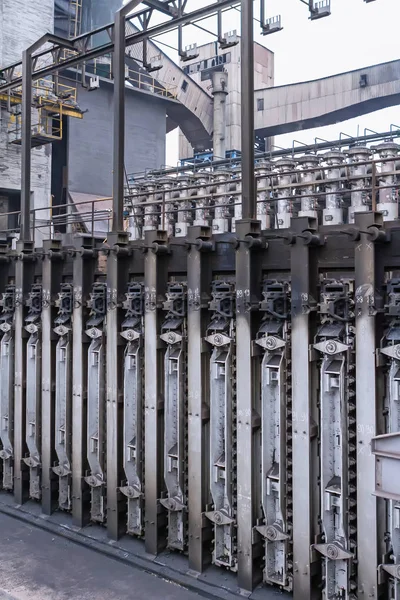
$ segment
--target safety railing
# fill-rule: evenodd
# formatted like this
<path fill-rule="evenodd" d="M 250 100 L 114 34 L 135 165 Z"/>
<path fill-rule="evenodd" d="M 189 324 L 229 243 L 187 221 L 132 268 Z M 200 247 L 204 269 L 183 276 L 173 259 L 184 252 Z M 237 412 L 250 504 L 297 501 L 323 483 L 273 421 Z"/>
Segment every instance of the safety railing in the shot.
<path fill-rule="evenodd" d="M 63 109 L 62 105 L 58 107 L 58 113 L 49 112 L 47 104 L 45 99 L 39 97 L 38 102 L 38 110 L 34 114 L 34 121 L 31 130 L 31 143 L 32 147 L 40 146 L 54 141 L 58 141 L 62 139 L 63 131 Z M 11 113 L 8 130 L 8 143 L 19 145 L 22 143 L 22 115 L 18 115 Z"/>
<path fill-rule="evenodd" d="M 132 69 L 127 66 L 125 76 L 126 82 L 139 90 L 149 92 L 162 97 L 170 99 L 176 99 L 178 92 L 177 86 L 171 86 L 171 85 L 153 77 L 150 74 Z M 111 57 L 102 57 L 99 59 L 95 59 L 86 65 L 86 72 L 96 76 L 111 80 L 113 79 Z"/>

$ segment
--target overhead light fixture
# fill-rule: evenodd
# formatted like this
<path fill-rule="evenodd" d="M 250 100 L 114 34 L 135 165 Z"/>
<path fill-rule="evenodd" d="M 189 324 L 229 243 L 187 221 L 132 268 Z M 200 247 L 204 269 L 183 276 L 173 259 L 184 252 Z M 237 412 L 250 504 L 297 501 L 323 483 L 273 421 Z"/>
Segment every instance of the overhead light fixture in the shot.
<path fill-rule="evenodd" d="M 262 35 L 272 34 L 283 29 L 281 19 L 281 15 L 274 16 L 269 18 L 266 17 L 266 0 L 260 0 L 260 17 L 261 31 Z"/>
<path fill-rule="evenodd" d="M 310 0 L 309 4 L 310 14 L 310 20 L 314 20 L 329 16 L 331 13 L 331 4 L 330 0 L 324 0 L 318 1 Z"/>

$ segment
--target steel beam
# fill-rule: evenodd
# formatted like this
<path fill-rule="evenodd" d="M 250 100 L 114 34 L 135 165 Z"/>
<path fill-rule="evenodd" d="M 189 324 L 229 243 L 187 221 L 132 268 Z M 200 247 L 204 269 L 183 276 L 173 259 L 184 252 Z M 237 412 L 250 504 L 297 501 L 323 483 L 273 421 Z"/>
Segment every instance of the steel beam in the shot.
<path fill-rule="evenodd" d="M 56 460 L 55 445 L 55 388 L 53 384 L 55 378 L 56 342 L 53 333 L 53 323 L 54 297 L 61 284 L 62 278 L 62 268 L 60 264 L 54 265 L 62 258 L 60 241 L 50 240 L 43 243 L 45 255 L 44 255 L 42 271 L 43 298 L 42 317 L 42 389 L 41 435 L 42 447 L 41 451 L 42 467 L 42 510 L 44 514 L 49 515 L 57 508 L 57 479 L 52 468 Z"/>
<path fill-rule="evenodd" d="M 360 230 L 359 239 L 355 243 L 355 273 L 356 333 L 356 404 L 357 426 L 357 527 L 358 592 L 361 597 L 378 599 L 377 572 L 379 533 L 383 536 L 383 531 L 379 532 L 379 525 L 377 499 L 375 495 L 375 464 L 371 446 L 372 438 L 378 434 L 378 410 L 384 408 L 377 405 L 377 377 L 375 352 L 379 345 L 376 328 L 378 276 L 375 257 L 376 245 L 367 228 L 384 225 L 381 213 L 355 213 L 355 226 Z M 384 521 L 380 524 L 385 531 L 386 526 Z"/>
<path fill-rule="evenodd" d="M 108 236 L 107 242 L 110 247 L 107 260 L 107 283 L 108 291 L 107 324 L 107 392 L 106 396 L 107 466 L 107 524 L 108 536 L 112 539 L 116 540 L 126 532 L 125 500 L 121 497 L 120 486 L 124 478 L 123 471 L 123 380 L 124 349 L 123 340 L 120 335 L 121 327 L 121 297 L 126 289 L 128 281 L 128 267 L 126 260 L 129 253 L 128 246 L 128 233 L 113 233 Z"/>
<path fill-rule="evenodd" d="M 145 546 L 148 553 L 156 555 L 166 545 L 166 514 L 160 503 L 161 495 L 164 488 L 163 475 L 163 438 L 164 418 L 163 411 L 164 407 L 163 396 L 163 352 L 160 337 L 160 309 L 163 305 L 159 302 L 166 290 L 167 273 L 166 272 L 165 257 L 168 252 L 166 231 L 147 231 L 145 235 L 145 246 L 147 250 L 145 258 L 145 409 Z"/>
<path fill-rule="evenodd" d="M 113 217 L 112 232 L 118 232 L 123 230 L 124 177 L 125 122 L 125 25 L 126 15 L 134 9 L 140 2 L 140 0 L 131 0 L 115 13 L 114 32 L 114 59 L 113 64 L 114 86 L 114 123 L 113 138 L 114 142 L 113 161 Z"/>
<path fill-rule="evenodd" d="M 148 7 L 152 9 L 156 10 L 168 16 L 172 17 L 177 15 L 177 12 L 173 7 L 169 6 L 168 2 L 164 2 L 159 0 L 143 0 L 142 3 L 143 4 Z"/>
<path fill-rule="evenodd" d="M 29 499 L 29 470 L 23 460 L 27 453 L 26 438 L 26 356 L 27 334 L 24 327 L 25 305 L 25 300 L 33 281 L 34 263 L 33 243 L 28 241 L 18 241 L 17 246 L 18 259 L 16 265 L 16 283 L 15 336 L 15 377 L 14 400 L 14 497 L 17 504 L 22 504 Z"/>
<path fill-rule="evenodd" d="M 94 278 L 96 254 L 93 248 L 94 241 L 77 237 L 75 241 L 73 264 L 74 299 L 72 332 L 73 338 L 72 403 L 72 428 L 73 434 L 72 457 L 72 508 L 73 524 L 79 527 L 86 525 L 90 519 L 90 491 L 84 479 L 88 467 L 87 462 L 86 422 L 87 402 L 87 371 L 88 339 L 84 332 L 84 328 L 87 317 L 87 303 Z"/>
<path fill-rule="evenodd" d="M 125 42 L 126 46 L 134 45 L 147 39 L 153 38 L 169 31 L 176 29 L 179 25 L 183 25 L 197 21 L 216 13 L 222 9 L 235 6 L 239 4 L 239 0 L 222 0 L 217 4 L 209 5 L 148 29 L 131 34 L 125 38 Z M 89 50 L 80 51 L 79 55 L 60 61 L 56 58 L 57 62 L 51 66 L 33 71 L 33 81 L 45 77 L 62 69 L 69 69 L 83 62 L 89 61 L 114 51 L 114 43 L 110 42 L 99 47 Z M 88 34 L 84 34 L 72 40 L 75 50 L 79 51 L 80 46 L 84 45 L 90 35 L 97 35 L 103 32 L 109 32 L 113 37 L 113 24 L 109 24 Z M 0 93 L 22 85 L 22 78 L 19 77 L 10 82 L 0 85 Z M 36 55 L 40 58 L 44 58 L 47 55 L 57 57 L 58 53 L 57 50 L 63 46 L 57 45 L 50 50 Z M 3 69 L 3 71 L 12 70 L 17 70 L 21 68 L 21 63 L 19 62 Z"/>
<path fill-rule="evenodd" d="M 262 577 L 261 570 L 255 565 L 255 558 L 261 554 L 261 545 L 254 534 L 254 529 L 259 512 L 260 502 L 259 468 L 260 460 L 260 388 L 254 380 L 254 357 L 252 351 L 252 345 L 257 330 L 253 310 L 259 308 L 259 300 L 261 289 L 261 266 L 257 250 L 261 248 L 262 242 L 260 237 L 261 229 L 259 221 L 244 220 L 235 222 L 239 244 L 236 254 L 236 357 L 237 369 L 236 373 L 237 423 L 237 525 L 238 547 L 238 586 L 244 591 L 251 592 Z"/>
<path fill-rule="evenodd" d="M 206 254 L 212 250 L 211 231 L 209 227 L 189 227 L 188 239 L 191 243 L 188 255 L 188 396 L 188 474 L 189 568 L 196 573 L 201 573 L 207 564 L 211 563 L 211 552 L 210 543 L 212 536 L 211 522 L 203 516 L 206 511 L 207 505 L 211 503 L 209 489 L 209 421 L 210 417 L 209 392 L 207 383 L 209 367 L 208 360 L 209 355 L 203 341 L 206 335 L 209 296 L 212 276 Z"/>
<path fill-rule="evenodd" d="M 126 531 L 126 524 L 122 514 L 124 502 L 121 501 L 120 485 L 123 477 L 122 472 L 123 456 L 122 435 L 123 404 L 122 400 L 123 374 L 120 365 L 123 360 L 119 325 L 121 321 L 118 309 L 118 290 L 121 290 L 121 256 L 128 251 L 126 247 L 128 240 L 127 234 L 123 232 L 125 124 L 125 25 L 126 15 L 140 4 L 140 0 L 132 0 L 115 13 L 114 32 L 114 59 L 113 63 L 114 81 L 113 179 L 113 210 L 112 233 L 108 237 L 107 243 L 111 250 L 108 254 L 107 269 L 108 302 L 107 311 L 107 391 L 106 397 L 107 411 L 107 525 L 109 537 L 116 540 Z M 127 279 L 123 278 L 123 288 L 125 291 Z"/>
<path fill-rule="evenodd" d="M 317 533 L 318 497 L 318 479 L 315 466 L 317 459 L 317 441 L 316 437 L 317 407 L 316 390 L 314 386 L 315 366 L 309 361 L 309 349 L 315 334 L 315 318 L 317 291 L 317 265 L 315 251 L 310 242 L 318 242 L 315 220 L 304 217 L 292 219 L 292 228 L 297 235 L 291 249 L 292 299 L 291 303 L 292 325 L 292 386 L 293 460 L 293 569 L 294 573 L 293 586 L 294 600 L 310 600 L 318 593 L 313 583 L 312 559 L 311 546 Z"/>
<path fill-rule="evenodd" d="M 32 56 L 35 51 L 46 42 L 52 42 L 59 45 L 60 49 L 64 47 L 70 47 L 71 45 L 68 41 L 50 34 L 46 34 L 40 38 L 26 49 L 22 54 L 22 76 L 21 80 L 22 88 L 22 105 L 21 109 L 22 117 L 21 146 L 21 225 L 20 236 L 23 241 L 30 241 L 30 221 L 31 167 L 31 125 L 32 103 L 33 61 Z"/>
<path fill-rule="evenodd" d="M 21 216 L 20 235 L 22 240 L 26 241 L 30 241 L 30 211 L 31 179 L 31 124 L 32 102 L 32 47 L 23 51 L 22 68 L 22 106 L 21 110 L 22 114 L 21 149 Z"/>
<path fill-rule="evenodd" d="M 242 219 L 256 219 L 256 210 L 257 206 L 254 170 L 254 42 L 253 1 L 246 0 L 242 0 L 241 5 L 241 121 L 241 154 L 242 176 Z"/>
<path fill-rule="evenodd" d="M 15 371 L 14 356 L 15 338 L 14 334 L 15 314 L 15 284 L 10 284 L 10 277 L 14 264 L 9 257 L 10 248 L 6 240 L 1 240 L 0 245 L 0 293 L 1 311 L 0 336 L 0 420 L 0 438 L 2 447 L 0 451 L 0 489 L 12 490 L 14 483 L 13 473 L 14 461 L 14 389 Z"/>

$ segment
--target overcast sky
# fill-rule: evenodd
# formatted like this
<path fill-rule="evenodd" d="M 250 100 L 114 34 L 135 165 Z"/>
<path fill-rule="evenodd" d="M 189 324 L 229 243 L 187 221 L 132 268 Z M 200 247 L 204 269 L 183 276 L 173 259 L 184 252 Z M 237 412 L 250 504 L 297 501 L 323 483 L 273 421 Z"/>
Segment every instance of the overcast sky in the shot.
<path fill-rule="evenodd" d="M 400 0 L 377 0 L 367 3 L 362 0 L 331 0 L 332 16 L 311 22 L 308 18 L 308 7 L 299 0 L 267 0 L 267 16 L 282 15 L 283 30 L 267 36 L 261 36 L 259 24 L 255 22 L 255 40 L 271 49 L 275 54 L 275 85 L 279 85 L 317 78 L 400 58 L 399 43 Z M 364 128 L 380 131 L 388 131 L 391 122 L 400 126 L 400 107 L 393 107 L 335 125 L 296 133 L 295 138 L 306 143 L 312 142 L 316 136 L 328 139 L 338 139 L 340 131 L 353 135 L 364 132 Z M 216 39 L 191 26 L 184 29 L 183 46 L 195 41 L 200 45 Z M 178 159 L 177 131 L 167 135 L 167 164 L 174 165 Z M 235 29 L 240 33 L 240 13 L 233 9 L 223 15 L 223 32 Z M 291 146 L 294 134 L 276 137 L 276 145 Z M 191 11 L 204 5 L 207 0 L 188 0 L 187 10 Z M 158 39 L 177 47 L 176 31 Z M 216 18 L 201 22 L 203 27 L 216 31 Z M 259 19 L 259 0 L 254 1 L 254 17 Z M 172 58 L 178 58 L 176 53 L 161 46 Z"/>

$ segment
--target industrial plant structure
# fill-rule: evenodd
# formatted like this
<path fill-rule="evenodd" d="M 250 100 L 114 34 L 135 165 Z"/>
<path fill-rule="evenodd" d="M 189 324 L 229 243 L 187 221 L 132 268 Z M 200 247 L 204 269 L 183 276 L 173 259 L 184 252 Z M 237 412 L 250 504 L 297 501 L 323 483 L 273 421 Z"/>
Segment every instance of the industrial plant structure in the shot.
<path fill-rule="evenodd" d="M 273 54 L 253 41 L 253 2 L 220 0 L 190 11 L 185 2 L 151 0 L 126 3 L 43 0 L 43 14 L 22 0 L 26 16 L 20 38 L 12 37 L 11 0 L 3 0 L 3 35 L 0 42 L 1 81 L 0 190 L 2 203 L 0 253 L 0 510 L 170 579 L 209 598 L 269 598 L 279 593 L 292 593 L 295 600 L 395 600 L 400 598 L 400 229 L 399 225 L 400 129 L 275 151 L 267 140 L 280 133 L 321 124 L 396 103 L 400 95 L 400 60 L 293 86 L 273 87 Z M 217 43 L 181 48 L 182 28 L 211 14 L 218 16 Z M 173 169 L 164 166 L 165 132 L 181 128 L 181 165 Z M 153 37 L 177 28 L 180 67 L 162 53 Z M 241 34 L 221 32 L 221 12 L 241 4 Z M 267 17 L 261 1 L 260 23 L 265 35 L 281 29 L 280 17 Z M 330 16 L 330 1 L 309 1 L 310 18 Z M 153 25 L 153 12 L 166 18 Z"/>

